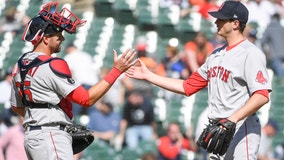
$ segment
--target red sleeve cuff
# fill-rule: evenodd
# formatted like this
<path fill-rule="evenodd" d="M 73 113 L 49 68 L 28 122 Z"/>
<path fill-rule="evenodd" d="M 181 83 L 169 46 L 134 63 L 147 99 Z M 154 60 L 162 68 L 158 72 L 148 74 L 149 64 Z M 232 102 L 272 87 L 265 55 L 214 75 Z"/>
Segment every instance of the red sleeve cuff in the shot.
<path fill-rule="evenodd" d="M 269 90 L 259 90 L 257 91 L 256 91 L 252 94 L 260 94 L 268 98 L 269 100 Z"/>

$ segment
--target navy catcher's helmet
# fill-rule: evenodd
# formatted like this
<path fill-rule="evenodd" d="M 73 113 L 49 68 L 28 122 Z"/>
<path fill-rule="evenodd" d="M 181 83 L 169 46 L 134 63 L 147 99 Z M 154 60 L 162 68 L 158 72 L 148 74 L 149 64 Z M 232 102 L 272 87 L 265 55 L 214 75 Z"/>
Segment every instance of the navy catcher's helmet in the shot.
<path fill-rule="evenodd" d="M 40 41 L 43 36 L 55 34 L 64 30 L 69 33 L 72 34 L 72 33 L 76 33 L 76 28 L 81 26 L 85 24 L 87 20 L 80 20 L 76 15 L 66 8 L 64 8 L 59 12 L 57 12 L 58 4 L 57 2 L 50 2 L 42 7 L 42 9 L 37 16 L 36 16 L 29 21 L 22 36 L 22 40 L 32 42 L 33 45 L 35 45 Z"/>

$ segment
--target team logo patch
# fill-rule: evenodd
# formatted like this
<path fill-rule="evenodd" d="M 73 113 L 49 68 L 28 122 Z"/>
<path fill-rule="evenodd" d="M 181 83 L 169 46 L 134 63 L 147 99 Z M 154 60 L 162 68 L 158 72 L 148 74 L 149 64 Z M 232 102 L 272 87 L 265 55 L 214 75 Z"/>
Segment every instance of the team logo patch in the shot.
<path fill-rule="evenodd" d="M 258 82 L 262 84 L 268 83 L 267 82 L 267 80 L 264 76 L 262 72 L 263 71 L 258 71 L 256 78 L 256 82 Z"/>
<path fill-rule="evenodd" d="M 26 59 L 21 62 L 25 65 L 29 65 L 32 61 L 28 59 Z"/>
<path fill-rule="evenodd" d="M 70 84 L 74 84 L 75 82 L 73 78 L 67 78 L 67 80 Z"/>

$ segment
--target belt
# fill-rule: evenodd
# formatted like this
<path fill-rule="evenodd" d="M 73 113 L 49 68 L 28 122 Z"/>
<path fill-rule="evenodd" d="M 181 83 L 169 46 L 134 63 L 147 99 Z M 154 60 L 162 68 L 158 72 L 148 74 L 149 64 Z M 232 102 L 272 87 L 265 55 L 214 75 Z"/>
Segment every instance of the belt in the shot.
<path fill-rule="evenodd" d="M 218 118 L 216 119 L 209 119 L 209 122 L 212 123 L 218 123 L 220 119 L 221 120 L 223 118 Z M 256 114 L 256 112 L 251 115 L 251 116 L 255 116 Z"/>
<path fill-rule="evenodd" d="M 31 108 L 49 108 L 49 103 L 36 103 L 30 102 L 28 103 L 30 107 Z"/>
<path fill-rule="evenodd" d="M 64 131 L 66 130 L 66 125 L 60 124 L 59 125 L 55 125 L 45 126 L 28 126 L 26 130 L 27 131 L 42 130 L 44 128 L 51 127 L 55 128 L 53 127 L 60 127 L 57 129 Z"/>
<path fill-rule="evenodd" d="M 28 102 L 28 104 L 27 105 L 31 108 L 40 108 L 38 109 L 43 108 L 49 108 L 53 106 L 57 106 L 55 105 L 53 105 L 49 103 L 40 103 Z"/>

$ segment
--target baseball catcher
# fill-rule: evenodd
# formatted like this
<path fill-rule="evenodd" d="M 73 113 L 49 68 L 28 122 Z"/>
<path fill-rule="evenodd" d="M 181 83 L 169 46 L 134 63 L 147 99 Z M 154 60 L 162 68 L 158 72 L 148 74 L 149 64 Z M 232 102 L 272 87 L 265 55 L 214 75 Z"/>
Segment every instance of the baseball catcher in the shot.
<path fill-rule="evenodd" d="M 25 130 L 25 150 L 28 159 L 45 160 L 57 159 L 64 160 L 74 159 L 74 155 L 84 149 L 92 143 L 94 139 L 93 135 L 84 127 L 73 126 L 73 119 L 74 119 L 72 102 L 76 103 L 82 107 L 89 108 L 99 100 L 111 87 L 120 75 L 124 72 L 136 62 L 136 51 L 133 49 L 127 49 L 119 58 L 115 49 L 113 52 L 113 66 L 110 72 L 103 78 L 87 90 L 79 82 L 73 78 L 69 66 L 65 60 L 53 55 L 60 52 L 63 41 L 65 40 L 64 33 L 75 34 L 78 28 L 87 22 L 79 18 L 71 11 L 64 6 L 60 11 L 58 2 L 49 2 L 41 7 L 41 9 L 27 24 L 22 36 L 22 40 L 32 43 L 33 47 L 30 51 L 23 54 L 19 57 L 18 62 L 14 65 L 11 95 L 11 106 L 14 112 L 25 118 L 24 119 L 23 126 Z"/>
<path fill-rule="evenodd" d="M 220 120 L 216 121 L 211 120 L 209 124 L 203 131 L 199 138 L 197 142 L 198 147 L 201 147 L 205 149 L 209 153 L 218 154 L 221 156 L 225 154 L 235 133 L 236 123 L 233 122 L 225 118 Z"/>

